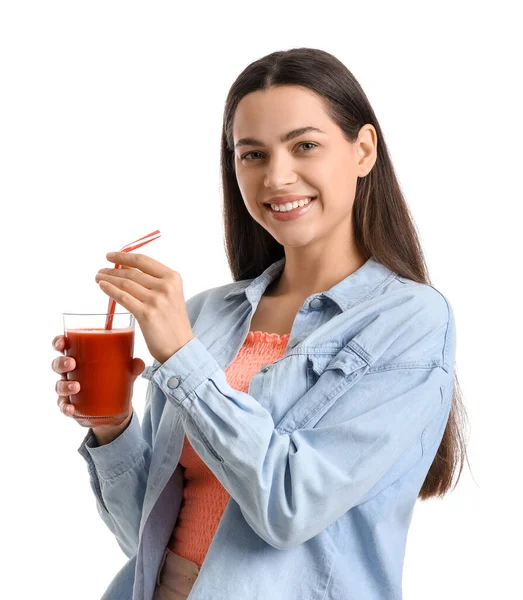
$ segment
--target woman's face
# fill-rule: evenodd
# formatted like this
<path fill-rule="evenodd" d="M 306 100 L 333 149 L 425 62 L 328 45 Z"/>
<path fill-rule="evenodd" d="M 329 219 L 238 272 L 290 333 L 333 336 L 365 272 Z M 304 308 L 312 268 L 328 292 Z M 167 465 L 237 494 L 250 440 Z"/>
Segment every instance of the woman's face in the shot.
<path fill-rule="evenodd" d="M 281 244 L 290 247 L 305 246 L 322 239 L 346 244 L 352 233 L 351 215 L 358 177 L 364 176 L 371 170 L 376 158 L 376 133 L 372 125 L 362 126 L 357 142 L 351 143 L 346 140 L 341 129 L 327 115 L 318 96 L 306 87 L 286 85 L 248 94 L 239 102 L 233 122 L 234 158 L 237 181 L 247 209 L 251 216 Z M 315 196 L 316 199 L 302 216 L 291 220 L 278 220 L 268 209 L 267 203 L 272 197 L 285 195 Z M 290 132 L 304 127 L 313 127 L 321 131 L 310 130 L 282 141 L 281 137 Z"/>

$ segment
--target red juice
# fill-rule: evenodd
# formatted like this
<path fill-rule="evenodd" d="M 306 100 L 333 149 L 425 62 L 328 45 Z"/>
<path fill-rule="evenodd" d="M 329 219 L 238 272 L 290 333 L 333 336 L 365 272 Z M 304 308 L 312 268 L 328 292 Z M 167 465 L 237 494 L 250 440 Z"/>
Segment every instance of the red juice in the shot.
<path fill-rule="evenodd" d="M 121 423 L 129 413 L 132 393 L 132 368 L 134 345 L 134 328 L 105 330 L 100 327 L 90 329 L 65 329 L 65 355 L 74 358 L 76 362 L 75 369 L 67 373 L 67 379 L 80 382 L 80 391 L 68 398 L 75 408 L 74 418 L 85 426 L 116 425 Z"/>

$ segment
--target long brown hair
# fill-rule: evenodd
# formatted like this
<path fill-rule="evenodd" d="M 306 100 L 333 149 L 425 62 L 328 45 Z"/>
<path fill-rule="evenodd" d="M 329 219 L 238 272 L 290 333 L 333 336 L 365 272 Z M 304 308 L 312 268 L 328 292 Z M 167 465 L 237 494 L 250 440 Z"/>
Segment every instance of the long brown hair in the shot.
<path fill-rule="evenodd" d="M 282 85 L 297 85 L 311 89 L 320 97 L 329 116 L 343 131 L 348 142 L 355 143 L 361 126 L 371 123 L 378 134 L 377 159 L 371 171 L 364 177 L 358 179 L 352 215 L 355 239 L 366 258 L 372 257 L 398 274 L 417 282 L 431 284 L 421 246 L 414 223 L 396 177 L 382 131 L 368 99 L 357 81 L 345 65 L 332 55 L 322 50 L 310 48 L 295 48 L 290 50 L 274 52 L 248 65 L 234 82 L 227 96 L 224 112 L 221 148 L 221 166 L 224 201 L 223 210 L 226 252 L 229 265 L 234 281 L 255 278 L 274 262 L 285 255 L 283 246 L 252 218 L 245 207 L 235 175 L 232 127 L 236 108 L 243 97 L 252 92 Z M 422 499 L 444 496 L 450 489 L 455 471 L 459 464 L 458 483 L 466 456 L 466 446 L 463 430 L 467 419 L 456 374 L 454 370 L 454 390 L 449 418 L 438 450 L 418 495 Z"/>

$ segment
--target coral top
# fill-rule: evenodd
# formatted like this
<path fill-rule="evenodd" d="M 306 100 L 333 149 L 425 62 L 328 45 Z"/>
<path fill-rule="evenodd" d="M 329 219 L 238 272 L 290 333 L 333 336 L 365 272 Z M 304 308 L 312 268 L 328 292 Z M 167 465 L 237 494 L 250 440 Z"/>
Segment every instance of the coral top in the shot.
<path fill-rule="evenodd" d="M 212 472 L 201 459 L 185 436 L 182 452 L 179 462 L 184 468 L 184 493 L 177 521 L 169 542 L 168 547 L 171 551 L 201 566 L 203 562 L 230 496 Z M 231 387 L 247 393 L 251 378 L 259 371 L 262 365 L 270 363 L 280 358 L 285 352 L 290 333 L 282 335 L 258 331 L 249 331 L 246 339 L 237 356 L 225 372 L 228 383 Z"/>

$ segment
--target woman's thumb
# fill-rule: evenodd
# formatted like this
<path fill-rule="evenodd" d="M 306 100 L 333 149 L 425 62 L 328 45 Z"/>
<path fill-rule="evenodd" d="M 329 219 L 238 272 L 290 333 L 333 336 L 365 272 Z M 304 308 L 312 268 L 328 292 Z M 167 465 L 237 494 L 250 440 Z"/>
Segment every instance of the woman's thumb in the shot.
<path fill-rule="evenodd" d="M 133 381 L 143 372 L 145 368 L 145 364 L 143 360 L 139 358 L 134 358 L 133 360 L 132 369 L 132 373 Z"/>

